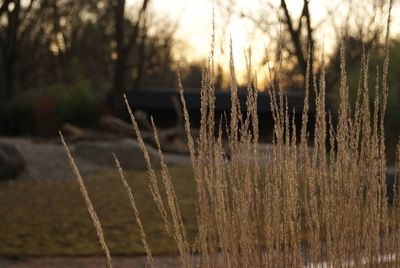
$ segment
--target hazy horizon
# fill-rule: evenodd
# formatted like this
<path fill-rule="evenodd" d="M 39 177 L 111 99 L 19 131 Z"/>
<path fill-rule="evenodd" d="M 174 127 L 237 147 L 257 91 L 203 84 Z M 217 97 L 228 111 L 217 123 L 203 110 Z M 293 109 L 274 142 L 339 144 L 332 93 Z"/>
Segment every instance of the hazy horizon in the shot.
<path fill-rule="evenodd" d="M 177 57 L 183 57 L 189 62 L 203 61 L 207 59 L 210 49 L 212 31 L 213 1 L 215 9 L 215 31 L 216 44 L 215 51 L 216 61 L 224 66 L 226 72 L 229 59 L 229 38 L 232 37 L 235 62 L 240 81 L 243 77 L 246 69 L 244 53 L 246 49 L 251 48 L 254 67 L 259 69 L 259 76 L 268 71 L 266 67 L 262 62 L 265 58 L 265 49 L 272 54 L 276 51 L 270 47 L 271 40 L 248 20 L 237 15 L 242 11 L 259 12 L 260 1 L 232 0 L 163 0 L 154 0 L 151 5 L 157 16 L 164 16 L 178 24 L 176 35 L 177 40 L 185 43 L 177 48 Z M 310 1 L 310 10 L 313 27 L 318 27 L 314 39 L 317 40 L 316 47 L 319 51 L 323 45 L 325 52 L 329 54 L 334 49 L 336 34 L 333 30 L 333 22 L 338 26 L 341 21 L 340 17 L 346 15 L 346 2 L 335 0 L 330 1 Z M 287 0 L 287 6 L 294 20 L 297 20 L 302 10 L 303 1 Z M 226 11 L 224 5 L 230 5 L 234 2 L 232 16 L 228 18 L 222 16 Z M 399 22 L 393 15 L 392 28 L 393 35 L 397 35 L 399 31 Z M 265 2 L 274 6 L 279 6 L 280 0 L 273 0 Z M 335 20 L 328 16 L 327 9 L 335 12 Z M 133 8 L 135 0 L 127 0 L 128 7 Z M 272 25 L 270 31 L 279 31 L 279 25 Z M 357 4 L 361 0 L 352 2 Z M 396 14 L 395 10 L 392 14 Z"/>

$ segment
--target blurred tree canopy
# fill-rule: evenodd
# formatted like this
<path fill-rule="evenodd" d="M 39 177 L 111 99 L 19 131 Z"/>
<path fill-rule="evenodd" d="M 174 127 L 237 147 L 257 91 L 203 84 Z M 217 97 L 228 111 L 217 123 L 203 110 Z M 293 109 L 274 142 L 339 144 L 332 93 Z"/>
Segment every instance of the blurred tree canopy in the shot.
<path fill-rule="evenodd" d="M 307 59 L 310 55 L 310 69 L 314 69 L 314 72 L 318 74 L 321 66 L 320 57 L 326 42 L 333 43 L 334 48 L 343 39 L 346 47 L 353 50 L 353 40 L 360 40 L 358 51 L 361 51 L 363 46 L 368 47 L 375 45 L 381 45 L 385 32 L 385 27 L 387 20 L 389 1 L 374 0 L 358 1 L 351 0 L 333 1 L 302 0 L 298 1 L 283 0 L 275 1 L 255 1 L 250 5 L 239 5 L 240 0 L 217 0 L 217 4 L 226 13 L 225 17 L 232 19 L 236 17 L 252 24 L 258 36 L 263 35 L 268 45 L 268 50 L 265 54 L 265 62 L 279 62 L 281 58 L 284 65 L 283 69 L 272 70 L 275 76 L 278 71 L 289 87 L 302 88 L 307 74 Z M 325 61 L 329 62 L 336 56 L 335 51 L 325 56 Z M 352 63 L 361 59 L 352 57 L 347 60 Z M 311 7 L 318 2 L 319 9 Z M 326 15 L 315 14 L 320 11 Z M 229 24 L 229 19 L 224 23 Z M 324 35 L 329 31 L 329 36 Z M 313 81 L 309 81 L 311 86 Z"/>
<path fill-rule="evenodd" d="M 1 85 L 1 97 L 6 98 L 11 98 L 19 92 L 35 88 L 41 88 L 56 82 L 65 82 L 64 70 L 71 60 L 77 60 L 81 66 L 85 77 L 90 79 L 95 88 L 109 87 L 115 93 L 137 88 L 143 76 L 149 72 L 153 73 L 159 68 L 155 68 L 155 62 L 164 68 L 171 69 L 173 62 L 171 52 L 176 26 L 169 22 L 167 18 L 163 19 L 162 23 L 156 22 L 148 9 L 149 0 L 145 0 L 139 8 L 133 12 L 133 18 L 128 18 L 125 13 L 125 1 L 117 0 L 109 1 L 79 0 L 32 0 L 28 1 L 14 0 L 6 0 L 1 4 L 0 11 Z"/>
<path fill-rule="evenodd" d="M 127 10 L 125 0 L 0 0 L 0 132 L 10 134 L 31 133 L 35 119 L 46 112 L 37 113 L 40 104 L 57 111 L 55 122 L 68 121 L 75 124 L 90 125 L 101 113 L 121 111 L 123 93 L 140 87 L 153 86 L 172 87 L 176 85 L 176 70 L 179 64 L 184 87 L 198 87 L 201 83 L 202 62 L 186 63 L 184 55 L 179 55 L 184 61 L 176 62 L 176 48 L 180 41 L 176 39 L 177 22 L 155 12 L 152 7 L 153 0 L 138 0 L 132 8 Z M 336 35 L 334 52 L 326 57 L 327 75 L 327 90 L 334 89 L 337 81 L 338 67 L 338 45 L 342 39 L 346 46 L 349 78 L 353 79 L 353 73 L 358 75 L 363 47 L 367 50 L 374 48 L 381 49 L 388 1 L 372 0 L 365 1 L 360 9 L 358 1 L 346 0 L 341 2 L 347 11 L 338 17 L 335 9 L 327 10 L 327 15 L 322 22 L 314 21 L 315 15 L 310 7 L 312 0 L 299 1 L 300 12 L 293 12 L 290 1 L 282 0 L 272 4 L 268 1 L 260 1 L 257 10 L 235 10 L 235 0 L 220 0 L 226 8 L 222 20 L 228 20 L 232 14 L 252 22 L 255 27 L 265 34 L 265 39 L 270 41 L 269 52 L 278 51 L 272 60 L 282 59 L 285 65 L 281 75 L 287 85 L 294 88 L 302 88 L 306 77 L 308 50 L 315 48 L 317 54 L 322 50 L 323 40 L 318 36 L 321 25 L 329 24 Z M 393 92 L 389 112 L 396 109 L 399 96 L 397 89 L 400 82 L 392 70 L 389 78 Z M 216 87 L 223 87 L 223 69 L 216 64 Z M 318 76 L 320 66 L 319 57 L 311 57 L 311 65 Z M 391 57 L 396 60 L 400 48 L 396 42 L 392 42 Z M 51 99 L 56 107 L 51 108 L 45 99 Z M 396 70 L 394 63 L 389 68 Z M 264 61 L 270 61 L 267 54 Z"/>
<path fill-rule="evenodd" d="M 108 102 L 107 109 L 112 112 L 121 105 L 123 92 L 136 89 L 141 85 L 150 85 L 174 86 L 176 68 L 172 51 L 174 44 L 177 24 L 165 17 L 158 17 L 150 8 L 151 0 L 143 0 L 127 13 L 125 0 L 6 0 L 0 2 L 0 103 L 0 129 L 4 132 L 14 129 L 10 134 L 24 132 L 27 128 L 23 126 L 21 130 L 15 129 L 11 122 L 18 117 L 22 120 L 30 121 L 39 100 L 44 97 L 53 99 L 60 111 L 60 121 L 78 119 L 76 109 L 84 108 L 79 103 L 81 98 L 90 102 L 89 108 L 97 102 L 97 111 L 104 109 L 105 103 Z M 69 112 L 63 107 L 77 107 Z M 68 92 L 75 92 L 73 97 L 67 97 Z M 25 109 L 21 109 L 21 103 L 28 104 Z"/>

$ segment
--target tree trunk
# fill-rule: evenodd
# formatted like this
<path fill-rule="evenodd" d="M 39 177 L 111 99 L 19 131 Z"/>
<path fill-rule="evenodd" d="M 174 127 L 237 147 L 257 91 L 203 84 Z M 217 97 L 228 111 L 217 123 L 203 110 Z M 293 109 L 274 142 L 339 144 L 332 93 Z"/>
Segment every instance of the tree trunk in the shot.
<path fill-rule="evenodd" d="M 19 17 L 21 4 L 20 0 L 14 1 L 15 7 L 11 12 L 7 11 L 8 20 L 8 24 L 6 29 L 5 38 L 2 43 L 4 44 L 2 48 L 3 52 L 3 60 L 4 84 L 4 94 L 6 99 L 12 98 L 15 92 L 15 66 L 17 55 L 17 49 L 18 43 L 17 36 L 17 32 L 19 24 Z"/>
<path fill-rule="evenodd" d="M 118 56 L 118 58 L 115 62 L 114 71 L 113 88 L 111 92 L 110 93 L 109 98 L 110 104 L 112 111 L 115 115 L 119 115 L 123 111 L 123 95 L 125 92 L 125 88 L 126 84 L 125 82 L 126 66 L 126 62 L 124 57 L 119 58 Z"/>
<path fill-rule="evenodd" d="M 301 15 L 299 19 L 299 23 L 297 28 L 294 27 L 292 18 L 290 14 L 285 0 L 281 0 L 281 7 L 285 15 L 286 23 L 294 48 L 294 53 L 297 59 L 299 67 L 302 73 L 305 82 L 308 75 L 309 81 L 308 82 L 310 91 L 309 92 L 310 103 L 314 103 L 315 98 L 314 79 L 314 49 L 313 30 L 311 26 L 311 16 L 309 10 L 309 0 L 303 0 L 303 10 Z M 304 40 L 307 42 L 309 57 L 309 62 L 307 61 L 307 57 L 303 51 L 304 43 L 302 45 L 302 40 Z M 302 19 L 305 18 L 306 22 L 306 38 L 302 38 Z M 309 72 L 307 75 L 307 64 L 309 64 Z"/>
<path fill-rule="evenodd" d="M 295 29 L 293 25 L 293 22 L 286 4 L 285 0 L 281 0 L 281 6 L 284 12 L 286 20 L 286 24 L 294 46 L 294 51 L 300 67 L 304 76 L 305 77 L 306 77 L 307 63 L 306 59 L 303 53 L 300 37 L 301 29 Z M 305 6 L 307 1 L 305 0 Z M 302 19 L 300 16 L 300 20 Z"/>
<path fill-rule="evenodd" d="M 133 83 L 132 91 L 134 91 L 138 90 L 143 74 L 145 62 L 146 53 L 145 48 L 146 37 L 146 33 L 144 33 L 141 39 L 139 46 L 138 57 L 139 57 L 138 61 L 137 74 Z"/>
<path fill-rule="evenodd" d="M 149 0 L 143 0 L 143 2 L 134 26 L 133 32 L 129 38 L 125 38 L 125 19 L 124 15 L 125 11 L 125 0 L 115 0 L 115 9 L 114 13 L 115 27 L 115 34 L 116 52 L 117 56 L 115 60 L 114 70 L 113 87 L 109 95 L 109 103 L 114 114 L 117 115 L 124 111 L 124 106 L 122 96 L 126 89 L 126 76 L 128 72 L 128 58 L 132 51 L 137 45 L 140 28 L 142 27 L 141 23 L 145 12 L 148 6 Z M 141 73 L 139 69 L 137 81 L 140 81 Z M 144 64 L 142 62 L 139 67 Z"/>
<path fill-rule="evenodd" d="M 113 113 L 117 115 L 121 113 L 123 105 L 122 106 L 123 101 L 122 96 L 125 90 L 126 58 L 124 44 L 124 18 L 125 4 L 125 0 L 117 0 L 115 7 L 114 19 L 115 23 L 115 31 L 116 53 L 117 56 L 114 63 L 114 68 L 113 87 L 110 93 L 109 98 L 110 105 Z"/>
<path fill-rule="evenodd" d="M 9 61 L 5 59 L 4 60 L 3 68 L 4 80 L 4 95 L 5 99 L 9 99 L 12 98 L 15 90 L 14 75 L 14 62 L 13 60 Z"/>

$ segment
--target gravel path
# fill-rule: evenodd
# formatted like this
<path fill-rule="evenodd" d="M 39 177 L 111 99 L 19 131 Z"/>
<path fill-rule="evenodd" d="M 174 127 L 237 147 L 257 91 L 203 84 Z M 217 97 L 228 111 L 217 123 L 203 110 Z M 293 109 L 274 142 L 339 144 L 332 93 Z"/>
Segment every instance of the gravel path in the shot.
<path fill-rule="evenodd" d="M 0 143 L 7 143 L 16 145 L 18 149 L 21 153 L 26 163 L 26 169 L 19 175 L 18 179 L 42 179 L 46 180 L 63 179 L 69 179 L 74 178 L 70 165 L 64 150 L 60 143 L 55 140 L 33 140 L 25 138 L 18 138 L 0 137 Z M 75 159 L 83 176 L 86 176 L 95 174 L 105 170 L 104 167 L 90 163 L 82 159 L 77 156 Z M 190 161 L 189 157 L 184 155 L 170 154 L 165 154 L 165 158 L 168 165 L 189 165 Z M 70 148 L 73 153 L 74 148 L 73 143 Z"/>
<path fill-rule="evenodd" d="M 52 180 L 57 179 L 69 179 L 73 178 L 73 174 L 64 150 L 61 145 L 61 144 L 49 141 L 34 141 L 24 138 L 9 138 L 1 137 L 0 142 L 14 144 L 22 154 L 26 164 L 26 169 L 19 175 L 18 179 L 41 179 L 45 180 L 48 179 Z M 79 159 L 76 159 L 83 175 L 94 174 L 101 171 L 100 167 L 92 165 Z"/>

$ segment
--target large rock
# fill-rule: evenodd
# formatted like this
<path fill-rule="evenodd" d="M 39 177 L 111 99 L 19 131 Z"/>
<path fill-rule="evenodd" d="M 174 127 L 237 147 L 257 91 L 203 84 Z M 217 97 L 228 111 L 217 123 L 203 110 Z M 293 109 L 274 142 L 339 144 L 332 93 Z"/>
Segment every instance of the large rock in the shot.
<path fill-rule="evenodd" d="M 122 140 L 106 142 L 86 141 L 78 142 L 75 146 L 74 155 L 83 160 L 100 166 L 111 167 L 115 167 L 115 161 L 112 154 L 114 153 L 118 158 L 121 164 L 124 169 L 147 169 L 146 163 L 142 152 L 137 142 L 132 139 L 122 139 Z M 151 162 L 154 168 L 160 165 L 157 151 L 154 148 L 147 146 Z"/>
<path fill-rule="evenodd" d="M 22 156 L 18 150 L 15 145 L 3 143 L 0 143 L 0 180 L 4 179 L 8 179 L 16 177 L 20 172 L 24 170 L 25 166 L 25 164 L 24 160 Z"/>

